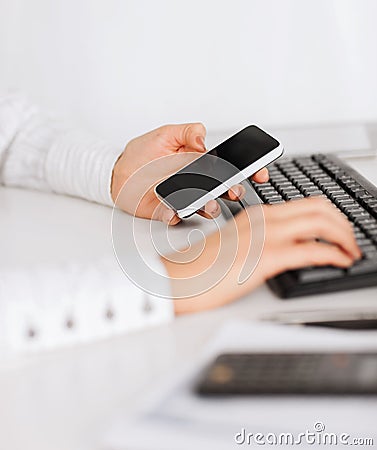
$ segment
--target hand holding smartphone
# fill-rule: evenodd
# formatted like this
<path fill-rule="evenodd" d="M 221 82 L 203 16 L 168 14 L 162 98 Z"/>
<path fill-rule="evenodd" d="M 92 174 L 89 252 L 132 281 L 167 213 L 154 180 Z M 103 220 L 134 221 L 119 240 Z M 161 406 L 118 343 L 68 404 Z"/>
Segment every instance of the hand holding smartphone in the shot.
<path fill-rule="evenodd" d="M 209 200 L 214 199 L 222 195 L 235 185 L 250 177 L 261 169 L 280 157 L 283 153 L 283 146 L 274 138 L 255 125 L 250 125 L 229 138 L 191 163 L 187 165 L 155 187 L 155 192 L 160 200 L 177 213 L 180 218 L 187 218 L 203 207 Z"/>

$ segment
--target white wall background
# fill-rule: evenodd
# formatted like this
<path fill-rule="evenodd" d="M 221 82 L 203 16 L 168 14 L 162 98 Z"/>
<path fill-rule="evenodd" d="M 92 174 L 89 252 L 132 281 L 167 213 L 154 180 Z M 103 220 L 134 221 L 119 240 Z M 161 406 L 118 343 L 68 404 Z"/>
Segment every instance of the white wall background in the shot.
<path fill-rule="evenodd" d="M 115 139 L 125 139 L 166 122 L 203 121 L 210 131 L 237 128 L 254 121 L 263 125 L 290 125 L 300 123 L 323 123 L 377 119 L 377 0 L 235 0 L 229 1 L 123 0 L 0 0 L 0 89 L 15 88 L 25 91 L 34 100 L 69 117 L 80 125 Z"/>

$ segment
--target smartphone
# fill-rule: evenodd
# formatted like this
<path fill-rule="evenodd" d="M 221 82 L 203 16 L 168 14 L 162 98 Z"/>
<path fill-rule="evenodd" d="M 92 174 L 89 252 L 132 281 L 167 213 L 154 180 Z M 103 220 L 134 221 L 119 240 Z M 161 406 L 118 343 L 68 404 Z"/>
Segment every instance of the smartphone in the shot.
<path fill-rule="evenodd" d="M 225 193 L 233 186 L 241 182 L 272 162 L 283 154 L 283 146 L 273 137 L 255 125 L 250 125 L 187 165 L 155 187 L 155 193 L 162 202 L 175 211 L 180 218 L 187 218 L 203 207 L 210 199 L 215 199 Z"/>

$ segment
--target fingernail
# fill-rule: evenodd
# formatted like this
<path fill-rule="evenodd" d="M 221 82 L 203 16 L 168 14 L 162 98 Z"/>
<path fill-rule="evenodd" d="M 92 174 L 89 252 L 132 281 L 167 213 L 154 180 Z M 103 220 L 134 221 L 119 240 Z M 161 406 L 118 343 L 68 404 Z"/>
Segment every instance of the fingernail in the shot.
<path fill-rule="evenodd" d="M 164 211 L 163 215 L 162 220 L 165 224 L 169 224 L 173 218 L 175 214 L 174 211 L 168 209 Z"/>
<path fill-rule="evenodd" d="M 238 197 L 242 196 L 241 195 L 241 188 L 237 186 L 237 187 L 232 188 L 233 193 Z"/>
<path fill-rule="evenodd" d="M 197 144 L 204 150 L 206 149 L 205 146 L 205 142 L 203 137 L 201 136 L 197 136 L 196 139 Z"/>
<path fill-rule="evenodd" d="M 217 203 L 213 204 L 211 204 L 208 206 L 206 208 L 207 213 L 211 214 L 211 215 L 215 213 L 217 211 L 218 207 L 219 207 Z"/>

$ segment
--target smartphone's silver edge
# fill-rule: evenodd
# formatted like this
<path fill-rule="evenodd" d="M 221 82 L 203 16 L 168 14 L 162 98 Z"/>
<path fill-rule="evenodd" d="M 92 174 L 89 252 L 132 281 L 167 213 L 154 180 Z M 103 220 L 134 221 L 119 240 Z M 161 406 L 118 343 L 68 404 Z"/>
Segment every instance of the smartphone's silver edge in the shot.
<path fill-rule="evenodd" d="M 279 146 L 274 149 L 251 165 L 214 189 L 184 209 L 176 211 L 179 218 L 185 218 L 191 215 L 204 206 L 209 200 L 218 198 L 233 186 L 250 177 L 264 167 L 271 163 L 282 155 L 285 150 L 281 143 Z"/>

